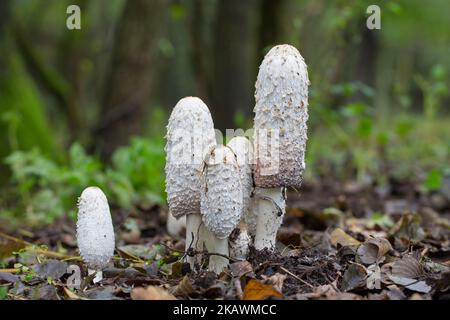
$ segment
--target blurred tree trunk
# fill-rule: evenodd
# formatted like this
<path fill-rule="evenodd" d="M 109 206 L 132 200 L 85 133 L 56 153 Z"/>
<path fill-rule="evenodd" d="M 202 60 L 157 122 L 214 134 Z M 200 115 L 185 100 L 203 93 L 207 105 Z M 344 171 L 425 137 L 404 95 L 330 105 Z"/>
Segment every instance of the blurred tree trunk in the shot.
<path fill-rule="evenodd" d="M 300 22 L 301 10 L 299 1 L 285 0 L 263 0 L 261 8 L 261 20 L 260 42 L 261 49 L 270 49 L 266 47 L 271 47 L 278 44 L 290 44 L 296 47 L 299 45 L 300 33 Z M 260 50 L 261 60 L 267 50 Z"/>
<path fill-rule="evenodd" d="M 72 4 L 80 6 L 82 14 L 82 30 L 70 31 L 64 33 L 60 40 L 58 54 L 58 68 L 63 76 L 71 87 L 67 94 L 66 103 L 67 110 L 70 110 L 68 119 L 71 129 L 70 140 L 84 141 L 86 135 L 90 135 L 87 131 L 87 123 L 83 117 L 85 113 L 83 109 L 82 91 L 81 89 L 83 81 L 81 64 L 84 57 L 85 47 L 90 45 L 84 41 L 87 33 L 91 26 L 87 23 L 88 11 L 88 6 L 89 2 L 86 0 L 72 0 Z"/>
<path fill-rule="evenodd" d="M 379 47 L 378 32 L 375 30 L 370 30 L 365 27 L 365 19 L 359 22 L 359 26 L 363 26 L 359 31 L 361 34 L 361 42 L 359 45 L 360 50 L 358 58 L 355 65 L 355 79 L 364 83 L 374 88 L 375 82 L 375 64 L 377 60 L 377 56 Z"/>
<path fill-rule="evenodd" d="M 193 5 L 193 17 L 190 22 L 191 36 L 191 42 L 193 53 L 193 65 L 195 78 L 196 94 L 203 99 L 205 103 L 209 105 L 209 93 L 211 90 L 211 81 L 210 72 L 208 72 L 208 63 L 211 56 L 208 52 L 208 47 L 205 35 L 206 16 L 205 7 L 207 0 L 194 0 Z"/>
<path fill-rule="evenodd" d="M 0 84 L 2 84 L 2 79 L 4 79 L 8 72 L 8 66 L 6 54 L 6 29 L 7 23 L 9 19 L 9 12 L 10 4 L 9 0 L 0 1 Z M 0 149 L 0 186 L 2 186 L 9 174 L 8 169 L 4 161 L 4 156 L 8 154 L 8 139 L 5 132 L 1 129 L 4 125 L 2 122 L 2 126 L 0 126 L 0 134 L 1 132 L 0 141 L 1 146 Z M 0 94 L 2 89 L 0 88 Z"/>
<path fill-rule="evenodd" d="M 10 0 L 6 0 L 4 1 L 0 1 L 0 77 L 7 72 L 8 65 L 6 59 L 6 30 L 8 23 L 10 15 Z"/>
<path fill-rule="evenodd" d="M 132 0 L 126 2 L 122 17 L 118 24 L 115 35 L 115 42 L 113 51 L 109 78 L 106 84 L 100 115 L 99 126 L 96 132 L 97 138 L 96 143 L 103 158 L 108 158 L 116 148 L 127 143 L 130 136 L 141 133 L 143 123 L 146 113 L 145 107 L 149 97 L 153 80 L 157 67 L 156 57 L 158 48 L 158 42 L 165 23 L 166 9 L 166 0 Z"/>
<path fill-rule="evenodd" d="M 233 117 L 238 111 L 247 116 L 251 115 L 254 104 L 254 84 L 257 71 L 257 58 L 259 11 L 260 0 L 249 0 L 245 1 L 235 0 L 220 0 L 217 9 L 214 51 L 214 75 L 212 79 L 212 110 L 216 127 L 222 130 L 235 127 Z"/>

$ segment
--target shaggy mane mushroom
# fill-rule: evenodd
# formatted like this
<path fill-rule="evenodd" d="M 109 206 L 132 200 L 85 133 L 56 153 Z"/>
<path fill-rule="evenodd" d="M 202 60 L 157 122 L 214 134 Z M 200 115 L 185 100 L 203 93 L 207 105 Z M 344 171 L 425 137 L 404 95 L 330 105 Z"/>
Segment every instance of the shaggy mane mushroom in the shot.
<path fill-rule="evenodd" d="M 254 138 L 256 159 L 254 168 L 255 190 L 255 207 L 258 217 L 255 240 L 255 248 L 259 250 L 266 248 L 273 250 L 277 231 L 281 224 L 285 210 L 285 187 L 300 187 L 305 167 L 305 154 L 307 135 L 308 105 L 308 88 L 309 84 L 307 67 L 303 58 L 295 47 L 288 45 L 279 45 L 272 48 L 265 57 L 260 67 L 256 83 L 255 98 L 256 102 L 254 110 L 255 114 L 254 122 L 255 134 Z"/>
<path fill-rule="evenodd" d="M 186 242 L 187 260 L 194 271 L 195 261 L 200 262 L 201 257 L 189 256 L 190 250 L 203 251 L 203 236 L 200 209 L 200 187 L 201 167 L 206 153 L 216 142 L 213 122 L 208 108 L 201 99 L 194 97 L 185 97 L 178 102 L 171 113 L 167 127 L 166 159 L 165 171 L 166 175 L 166 189 L 169 211 L 177 220 L 186 215 Z"/>

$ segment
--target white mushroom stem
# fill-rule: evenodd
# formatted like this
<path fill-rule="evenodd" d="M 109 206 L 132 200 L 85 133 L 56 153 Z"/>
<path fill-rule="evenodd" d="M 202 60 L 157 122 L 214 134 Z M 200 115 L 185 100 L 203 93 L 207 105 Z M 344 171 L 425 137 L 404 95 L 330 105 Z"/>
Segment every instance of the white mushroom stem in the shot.
<path fill-rule="evenodd" d="M 249 248 L 251 242 L 251 238 L 249 235 L 246 224 L 241 221 L 239 228 L 234 231 L 230 236 L 229 240 L 230 252 L 230 258 L 237 260 L 246 260 L 248 256 Z"/>
<path fill-rule="evenodd" d="M 166 224 L 168 234 L 175 238 L 178 238 L 186 236 L 185 235 L 184 233 L 186 229 L 186 218 L 187 217 L 183 216 L 177 219 L 172 214 L 168 213 L 167 220 L 167 226 Z"/>
<path fill-rule="evenodd" d="M 199 252 L 203 251 L 204 237 L 204 233 L 202 225 L 202 217 L 200 213 L 196 214 L 194 213 L 186 216 L 186 243 L 187 261 L 190 265 L 192 270 L 194 270 L 195 262 L 201 263 L 201 255 L 199 254 L 192 256 L 189 255 L 190 249 Z"/>
<path fill-rule="evenodd" d="M 207 250 L 210 255 L 209 260 L 208 270 L 219 274 L 226 269 L 229 263 L 229 260 L 223 256 L 229 256 L 228 238 L 222 239 L 217 238 L 214 234 L 206 229 L 205 235 L 205 245 Z"/>
<path fill-rule="evenodd" d="M 257 222 L 255 240 L 254 244 L 256 249 L 259 250 L 266 248 L 270 250 L 274 250 L 275 246 L 277 232 L 282 223 L 286 205 L 283 188 L 260 188 L 256 187 L 254 195 L 255 199 L 255 205 L 254 209 L 257 213 Z"/>
<path fill-rule="evenodd" d="M 95 276 L 93 280 L 92 281 L 93 283 L 97 283 L 103 280 L 103 274 L 102 270 L 100 270 L 88 269 L 88 276 L 93 275 L 95 272 Z"/>

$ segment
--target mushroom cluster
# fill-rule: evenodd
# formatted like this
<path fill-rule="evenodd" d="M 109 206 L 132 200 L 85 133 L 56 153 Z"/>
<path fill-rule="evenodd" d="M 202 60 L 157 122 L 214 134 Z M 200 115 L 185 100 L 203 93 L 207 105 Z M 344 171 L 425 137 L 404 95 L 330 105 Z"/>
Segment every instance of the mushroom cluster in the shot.
<path fill-rule="evenodd" d="M 169 233 L 177 237 L 185 225 L 186 232 L 186 258 L 193 271 L 202 261 L 202 254 L 207 250 L 209 270 L 219 274 L 226 268 L 230 260 L 246 260 L 251 243 L 258 250 L 274 250 L 277 232 L 282 222 L 286 205 L 286 188 L 291 187 L 297 188 L 301 186 L 305 165 L 305 154 L 307 134 L 309 80 L 305 61 L 296 48 L 289 45 L 279 45 L 272 48 L 264 58 L 259 70 L 255 87 L 254 128 L 253 142 L 242 136 L 232 138 L 227 145 L 218 144 L 210 111 L 204 102 L 196 97 L 185 97 L 175 105 L 168 122 L 166 140 L 166 191 L 170 218 L 167 223 Z M 80 196 L 78 205 L 77 238 L 79 250 L 90 274 L 96 273 L 96 282 L 101 280 L 103 271 L 113 256 L 115 245 L 114 231 L 106 195 L 98 187 L 88 187 Z"/>
<path fill-rule="evenodd" d="M 307 136 L 308 104 L 308 75 L 305 61 L 296 48 L 289 45 L 279 45 L 272 48 L 265 57 L 260 67 L 255 87 L 255 114 L 253 143 L 244 137 L 233 137 L 226 146 L 216 143 L 211 115 L 206 105 L 198 98 L 189 97 L 180 100 L 172 111 L 167 129 L 167 139 L 166 188 L 170 213 L 176 218 L 186 216 L 186 245 L 187 259 L 193 269 L 195 262 L 200 262 L 204 247 L 208 252 L 210 270 L 219 273 L 225 269 L 230 259 L 246 260 L 251 243 L 258 250 L 266 249 L 274 250 L 277 232 L 282 222 L 286 204 L 286 188 L 291 187 L 297 188 L 301 186 L 305 164 L 304 160 Z M 167 227 L 174 225 L 173 220 Z"/>

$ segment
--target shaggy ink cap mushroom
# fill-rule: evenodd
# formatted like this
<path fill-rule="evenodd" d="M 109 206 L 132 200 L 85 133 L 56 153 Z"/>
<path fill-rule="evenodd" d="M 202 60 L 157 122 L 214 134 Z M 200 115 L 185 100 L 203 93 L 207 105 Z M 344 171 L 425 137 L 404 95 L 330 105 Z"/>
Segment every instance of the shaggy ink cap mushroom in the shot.
<path fill-rule="evenodd" d="M 213 121 L 209 110 L 202 100 L 196 97 L 185 97 L 178 102 L 174 108 L 170 116 L 167 128 L 166 143 L 165 150 L 167 155 L 165 168 L 166 178 L 166 187 L 167 199 L 170 213 L 176 218 L 193 213 L 199 213 L 200 203 L 200 170 L 204 157 L 209 149 L 216 144 L 215 134 Z"/>
<path fill-rule="evenodd" d="M 260 250 L 267 248 L 273 250 L 275 246 L 276 234 L 281 224 L 285 210 L 285 187 L 300 187 L 305 167 L 305 156 L 307 135 L 308 105 L 308 90 L 309 82 L 306 63 L 296 48 L 289 45 L 279 45 L 272 48 L 265 57 L 260 67 L 255 87 L 255 98 L 256 102 L 254 110 L 255 114 L 254 125 L 255 156 L 254 177 L 256 187 L 254 192 L 255 198 L 255 204 L 254 209 L 258 216 L 255 240 L 255 249 Z"/>
<path fill-rule="evenodd" d="M 234 152 L 228 147 L 220 145 L 212 148 L 205 158 L 205 162 L 203 172 L 203 180 L 201 198 L 201 208 L 202 218 L 208 234 L 205 244 L 210 255 L 209 264 L 209 270 L 219 274 L 228 264 L 228 259 L 223 256 L 229 256 L 228 238 L 239 223 L 242 216 L 243 206 L 242 188 L 239 169 Z"/>
<path fill-rule="evenodd" d="M 114 254 L 115 242 L 115 236 L 109 207 L 107 199 L 105 195 L 99 187 L 89 187 L 84 190 L 79 198 L 78 203 L 77 230 L 77 242 L 81 257 L 87 265 L 89 269 L 96 270 L 100 276 L 96 279 L 101 280 L 101 270 L 106 267 Z"/>
<path fill-rule="evenodd" d="M 256 102 L 254 110 L 255 146 L 256 157 L 255 176 L 255 183 L 257 187 L 269 188 L 282 187 L 300 187 L 305 166 L 305 155 L 307 135 L 308 105 L 308 90 L 309 82 L 306 63 L 297 49 L 289 45 L 279 45 L 272 48 L 265 57 L 260 67 L 255 87 L 255 98 Z"/>
<path fill-rule="evenodd" d="M 180 100 L 173 109 L 168 122 L 165 151 L 166 151 L 166 164 L 165 168 L 166 178 L 166 189 L 169 212 L 177 219 L 186 215 L 186 244 L 187 260 L 193 270 L 196 261 L 201 262 L 200 254 L 196 259 L 191 254 L 191 250 L 202 251 L 204 242 L 200 209 L 200 179 L 201 173 L 200 169 L 207 151 L 216 144 L 214 127 L 210 112 L 208 108 L 201 99 L 194 97 L 187 97 Z"/>

